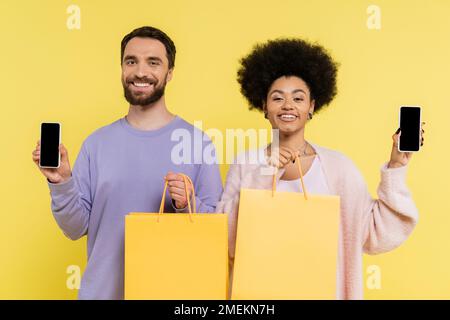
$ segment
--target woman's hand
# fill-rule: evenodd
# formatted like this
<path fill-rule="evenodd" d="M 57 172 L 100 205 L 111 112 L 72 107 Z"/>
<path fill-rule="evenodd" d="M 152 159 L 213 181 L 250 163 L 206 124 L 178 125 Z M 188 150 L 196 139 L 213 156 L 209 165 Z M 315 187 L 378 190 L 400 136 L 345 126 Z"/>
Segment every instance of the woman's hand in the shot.
<path fill-rule="evenodd" d="M 275 153 L 271 155 L 271 149 L 270 147 L 266 149 L 267 155 L 267 161 L 269 165 L 274 166 L 280 169 L 280 168 L 284 168 L 286 165 L 295 160 L 295 158 L 299 156 L 300 152 L 299 151 L 295 151 L 291 149 L 286 147 L 274 148 L 273 152 Z"/>
<path fill-rule="evenodd" d="M 388 168 L 396 168 L 401 167 L 407 165 L 410 160 L 412 156 L 412 152 L 402 152 L 398 151 L 398 147 L 399 139 L 401 132 L 399 128 L 393 136 L 392 135 L 393 143 L 390 160 L 388 164 Z M 423 136 L 425 132 L 422 128 L 421 132 L 421 146 L 423 146 L 424 139 Z M 422 127 L 426 123 L 422 122 L 422 123 Z"/>

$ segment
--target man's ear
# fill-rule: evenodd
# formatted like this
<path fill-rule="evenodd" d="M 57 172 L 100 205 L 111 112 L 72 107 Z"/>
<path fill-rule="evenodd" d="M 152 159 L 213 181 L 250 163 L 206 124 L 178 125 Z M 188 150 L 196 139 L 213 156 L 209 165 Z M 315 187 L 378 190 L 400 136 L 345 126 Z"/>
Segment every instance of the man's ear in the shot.
<path fill-rule="evenodd" d="M 173 68 L 169 69 L 167 76 L 166 83 L 170 81 L 172 79 L 173 73 Z"/>

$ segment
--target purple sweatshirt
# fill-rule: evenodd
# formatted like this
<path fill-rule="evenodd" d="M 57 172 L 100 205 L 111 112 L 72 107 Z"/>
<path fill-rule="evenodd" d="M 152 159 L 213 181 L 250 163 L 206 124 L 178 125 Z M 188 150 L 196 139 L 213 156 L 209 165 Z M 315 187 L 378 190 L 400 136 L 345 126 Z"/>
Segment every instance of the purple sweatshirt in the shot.
<path fill-rule="evenodd" d="M 49 184 L 52 201 L 51 205 L 53 214 L 59 226 L 68 238 L 75 240 L 87 235 L 88 263 L 82 278 L 78 299 L 123 299 L 124 277 L 124 217 L 130 212 L 158 212 L 164 185 L 164 177 L 169 171 L 186 174 L 192 179 L 196 192 L 197 212 L 214 212 L 222 191 L 222 184 L 218 165 L 209 160 L 201 162 L 203 151 L 215 158 L 213 143 L 201 131 L 179 117 L 175 117 L 169 124 L 157 130 L 145 131 L 134 128 L 123 118 L 94 132 L 84 142 L 72 171 L 72 178 L 61 184 Z M 167 193 L 165 208 L 165 212 L 176 212 Z M 178 155 L 184 156 L 191 155 L 189 163 L 179 163 Z M 191 141 L 184 140 L 185 149 L 181 150 L 181 137 L 190 134 Z M 194 136 L 201 139 L 194 142 Z"/>

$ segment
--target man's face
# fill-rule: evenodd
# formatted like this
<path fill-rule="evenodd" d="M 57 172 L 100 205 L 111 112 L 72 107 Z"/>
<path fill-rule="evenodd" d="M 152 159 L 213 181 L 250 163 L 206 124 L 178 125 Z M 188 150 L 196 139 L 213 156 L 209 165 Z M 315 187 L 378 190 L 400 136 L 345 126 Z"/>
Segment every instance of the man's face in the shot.
<path fill-rule="evenodd" d="M 130 40 L 126 46 L 124 51 L 122 65 L 122 83 L 126 100 L 132 105 L 147 106 L 161 99 L 164 94 L 166 84 L 172 77 L 172 69 L 169 69 L 165 46 L 159 41 L 155 39 L 134 37 Z"/>

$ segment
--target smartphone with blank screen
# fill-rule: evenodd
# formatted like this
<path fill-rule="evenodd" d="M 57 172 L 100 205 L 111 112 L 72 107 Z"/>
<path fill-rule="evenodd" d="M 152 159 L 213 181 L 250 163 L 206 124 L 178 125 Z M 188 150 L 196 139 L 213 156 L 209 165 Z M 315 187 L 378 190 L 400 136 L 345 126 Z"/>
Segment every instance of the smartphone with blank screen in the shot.
<path fill-rule="evenodd" d="M 58 168 L 60 165 L 60 157 L 59 146 L 61 139 L 61 125 L 58 123 L 41 123 L 41 134 L 40 157 L 39 166 L 42 168 Z"/>
<path fill-rule="evenodd" d="M 401 132 L 398 145 L 398 150 L 401 152 L 415 152 L 419 151 L 421 142 L 421 107 L 417 106 L 400 106 L 399 124 Z"/>

